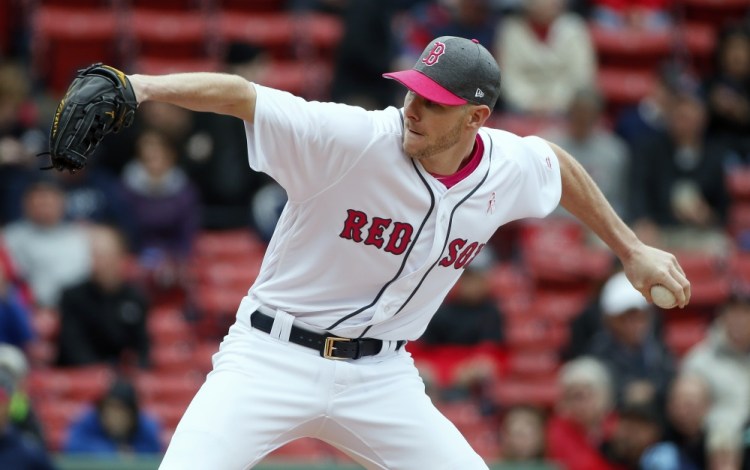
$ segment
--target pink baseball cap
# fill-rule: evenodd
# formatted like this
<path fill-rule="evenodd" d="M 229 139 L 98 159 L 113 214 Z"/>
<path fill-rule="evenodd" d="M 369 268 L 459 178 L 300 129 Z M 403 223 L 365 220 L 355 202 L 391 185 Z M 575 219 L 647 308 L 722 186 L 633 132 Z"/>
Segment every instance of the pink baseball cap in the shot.
<path fill-rule="evenodd" d="M 469 102 L 488 106 L 493 109 L 500 94 L 500 72 L 498 64 L 490 52 L 477 41 L 453 36 L 443 36 L 432 41 L 424 50 L 420 58 L 412 69 L 383 74 L 384 78 L 394 79 L 418 95 L 440 104 L 452 106 L 462 105 Z"/>

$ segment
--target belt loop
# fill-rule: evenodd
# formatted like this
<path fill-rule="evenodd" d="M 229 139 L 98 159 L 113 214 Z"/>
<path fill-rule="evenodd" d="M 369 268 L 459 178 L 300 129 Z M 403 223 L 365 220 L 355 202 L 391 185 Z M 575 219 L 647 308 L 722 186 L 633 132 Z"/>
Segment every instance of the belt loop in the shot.
<path fill-rule="evenodd" d="M 294 320 L 294 316 L 281 310 L 276 310 L 273 325 L 269 336 L 271 336 L 284 341 L 289 341 L 292 325 Z"/>

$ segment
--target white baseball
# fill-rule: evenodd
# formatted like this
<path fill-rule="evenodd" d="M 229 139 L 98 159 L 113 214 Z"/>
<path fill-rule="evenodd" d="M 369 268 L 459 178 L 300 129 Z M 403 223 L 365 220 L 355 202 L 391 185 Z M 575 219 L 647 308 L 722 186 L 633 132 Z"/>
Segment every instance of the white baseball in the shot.
<path fill-rule="evenodd" d="M 665 309 L 669 309 L 675 307 L 677 304 L 677 300 L 674 294 L 664 286 L 658 284 L 651 287 L 650 292 L 653 302 L 659 307 Z"/>

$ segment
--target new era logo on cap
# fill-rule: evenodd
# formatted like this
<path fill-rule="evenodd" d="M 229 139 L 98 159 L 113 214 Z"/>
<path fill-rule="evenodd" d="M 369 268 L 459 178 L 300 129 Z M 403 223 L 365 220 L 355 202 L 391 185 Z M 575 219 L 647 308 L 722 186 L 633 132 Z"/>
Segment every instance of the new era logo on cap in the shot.
<path fill-rule="evenodd" d="M 500 70 L 493 55 L 477 41 L 453 36 L 442 36 L 429 43 L 412 69 L 384 74 L 384 77 L 395 79 L 420 96 L 440 104 L 454 106 L 469 103 L 481 104 L 494 108 L 500 93 Z"/>

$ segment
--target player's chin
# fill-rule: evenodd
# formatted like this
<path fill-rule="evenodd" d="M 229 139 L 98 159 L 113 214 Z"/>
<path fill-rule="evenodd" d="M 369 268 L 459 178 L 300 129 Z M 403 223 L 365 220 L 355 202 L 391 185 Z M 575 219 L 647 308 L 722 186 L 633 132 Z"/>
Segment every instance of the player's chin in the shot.
<path fill-rule="evenodd" d="M 419 159 L 424 157 L 424 150 L 423 146 L 418 145 L 414 142 L 406 138 L 403 143 L 403 150 L 406 155 L 411 158 L 415 159 Z"/>
<path fill-rule="evenodd" d="M 418 160 L 424 158 L 425 156 L 424 152 L 422 152 L 415 150 L 411 150 L 405 146 L 404 147 L 404 153 L 405 153 L 407 157 Z"/>

